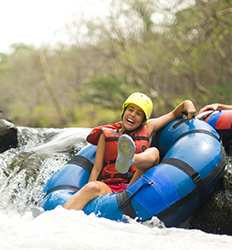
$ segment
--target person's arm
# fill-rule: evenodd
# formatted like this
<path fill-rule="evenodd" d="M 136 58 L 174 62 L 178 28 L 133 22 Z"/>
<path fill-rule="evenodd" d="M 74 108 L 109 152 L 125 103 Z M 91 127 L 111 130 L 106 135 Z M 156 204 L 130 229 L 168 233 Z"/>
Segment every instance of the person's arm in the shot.
<path fill-rule="evenodd" d="M 98 142 L 96 152 L 96 157 L 94 165 L 91 171 L 90 177 L 89 178 L 89 182 L 97 180 L 98 177 L 102 169 L 103 165 L 104 158 L 105 142 L 105 138 L 103 134 L 101 134 L 101 135 Z"/>
<path fill-rule="evenodd" d="M 149 130 L 151 131 L 151 134 L 155 131 L 159 130 L 169 122 L 175 119 L 184 113 L 186 113 L 188 119 L 193 119 L 196 114 L 196 109 L 193 103 L 189 100 L 185 100 L 176 107 L 175 109 L 168 113 L 158 118 L 151 119 L 147 122 Z"/>
<path fill-rule="evenodd" d="M 227 110 L 231 110 L 232 109 L 232 105 L 220 104 L 219 105 L 219 109 L 222 110 L 222 109 Z"/>
<path fill-rule="evenodd" d="M 199 113 L 200 113 L 211 110 L 213 111 L 220 110 L 228 110 L 232 109 L 232 105 L 228 105 L 219 103 L 215 103 L 207 105 L 200 109 Z"/>

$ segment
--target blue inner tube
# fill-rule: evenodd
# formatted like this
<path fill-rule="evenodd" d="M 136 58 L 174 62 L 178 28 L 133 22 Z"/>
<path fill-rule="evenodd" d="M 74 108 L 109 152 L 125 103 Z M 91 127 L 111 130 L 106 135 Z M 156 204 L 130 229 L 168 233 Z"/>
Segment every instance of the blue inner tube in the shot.
<path fill-rule="evenodd" d="M 204 203 L 213 191 L 221 178 L 225 167 L 223 150 L 218 133 L 210 126 L 206 122 L 195 119 L 189 121 L 178 118 L 163 128 L 156 136 L 154 140 L 160 151 L 163 156 L 161 163 L 151 168 L 135 182 L 129 186 L 124 192 L 108 194 L 98 197 L 87 204 L 83 210 L 87 214 L 93 213 L 100 217 L 104 217 L 113 220 L 126 221 L 126 215 L 141 221 L 146 221 L 156 216 L 166 224 L 164 225 L 172 227 L 180 225 L 183 222 L 203 203 Z M 66 164 L 48 180 L 44 187 L 45 196 L 41 205 L 46 210 L 50 210 L 59 205 L 63 205 L 71 196 L 87 183 L 91 169 L 95 159 L 96 147 L 92 145 L 88 145 L 81 150 L 71 161 Z"/>
<path fill-rule="evenodd" d="M 220 136 L 224 147 L 227 154 L 232 156 L 232 110 L 220 110 L 222 111 L 218 111 L 206 112 L 206 113 L 201 119 L 205 121 L 213 127 L 218 132 Z"/>

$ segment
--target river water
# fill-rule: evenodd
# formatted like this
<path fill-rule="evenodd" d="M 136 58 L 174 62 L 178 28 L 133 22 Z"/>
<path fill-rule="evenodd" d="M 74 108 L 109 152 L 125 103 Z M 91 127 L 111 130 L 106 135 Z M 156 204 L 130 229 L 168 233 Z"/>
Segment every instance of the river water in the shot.
<path fill-rule="evenodd" d="M 203 231 L 197 230 L 170 228 L 165 228 L 159 220 L 155 218 L 145 224 L 141 224 L 131 219 L 129 223 L 116 222 L 101 218 L 97 218 L 93 215 L 86 216 L 82 211 L 68 211 L 60 207 L 34 218 L 31 213 L 31 209 L 39 202 L 42 196 L 42 187 L 48 178 L 78 151 L 82 147 L 86 144 L 84 139 L 89 130 L 84 128 L 56 130 L 57 129 L 41 129 L 19 128 L 19 139 L 20 145 L 17 149 L 12 149 L 0 154 L 0 192 L 1 196 L 0 205 L 0 250 L 14 250 L 18 249 L 27 250 L 93 250 L 115 249 L 119 250 L 123 249 L 144 250 L 176 250 L 201 250 L 232 249 L 232 236 L 211 234 L 204 233 Z"/>

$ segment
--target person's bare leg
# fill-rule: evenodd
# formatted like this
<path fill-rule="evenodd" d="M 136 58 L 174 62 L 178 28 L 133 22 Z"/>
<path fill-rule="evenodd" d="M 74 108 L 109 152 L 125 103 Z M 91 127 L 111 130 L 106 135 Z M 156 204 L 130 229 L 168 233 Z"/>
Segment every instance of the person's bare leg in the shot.
<path fill-rule="evenodd" d="M 67 209 L 71 209 L 80 210 L 84 208 L 87 203 L 96 197 L 100 195 L 103 195 L 112 192 L 109 186 L 108 187 L 105 183 L 98 181 L 93 181 L 86 184 L 86 185 L 70 198 L 63 206 L 63 207 Z"/>
<path fill-rule="evenodd" d="M 132 178 L 129 184 L 133 183 L 134 182 L 148 169 L 159 163 L 160 158 L 158 149 L 154 147 L 153 147 L 145 150 L 144 152 L 140 153 L 134 155 L 133 159 L 133 163 L 136 167 L 137 169 Z"/>
<path fill-rule="evenodd" d="M 136 171 L 133 175 L 129 183 L 129 185 L 136 181 L 136 180 L 145 172 L 139 169 L 136 169 Z"/>
<path fill-rule="evenodd" d="M 145 150 L 145 151 L 134 155 L 133 160 L 133 164 L 139 169 L 144 171 L 158 163 L 160 159 L 159 152 L 158 148 L 152 147 Z"/>

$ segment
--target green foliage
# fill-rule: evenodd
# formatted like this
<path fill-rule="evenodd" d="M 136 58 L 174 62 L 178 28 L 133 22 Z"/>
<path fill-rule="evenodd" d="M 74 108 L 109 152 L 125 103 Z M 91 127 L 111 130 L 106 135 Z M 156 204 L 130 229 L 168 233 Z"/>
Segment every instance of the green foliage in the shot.
<path fill-rule="evenodd" d="M 106 124 L 110 122 L 116 121 L 120 120 L 120 114 L 121 110 L 114 110 L 102 107 L 102 106 L 97 105 L 89 103 L 84 105 L 79 105 L 74 108 L 74 116 L 72 122 L 69 123 L 69 126 L 88 127 L 92 127 L 97 125 Z"/>
<path fill-rule="evenodd" d="M 112 109 L 112 110 L 121 108 L 122 101 L 123 101 L 130 91 L 133 91 L 133 86 L 131 87 L 127 85 L 125 77 L 119 77 L 111 75 L 109 76 L 97 76 L 89 81 L 87 83 L 83 84 L 83 94 L 82 101 L 87 103 L 89 102 L 93 104 L 107 108 Z"/>
<path fill-rule="evenodd" d="M 155 23 L 153 17 L 162 11 L 160 1 L 146 0 L 119 0 L 114 6 L 113 11 L 106 23 L 90 22 L 83 23 L 86 29 L 86 44 L 77 43 L 71 46 L 60 45 L 56 48 L 43 47 L 38 49 L 24 44 L 14 44 L 10 54 L 0 54 L 0 107 L 4 112 L 6 117 L 21 125 L 45 127 L 84 126 L 90 127 L 95 125 L 120 119 L 121 106 L 123 101 L 131 92 L 140 91 L 146 93 L 153 99 L 155 108 L 154 115 L 160 115 L 175 107 L 179 102 L 185 99 L 192 99 L 199 108 L 204 105 L 213 102 L 231 103 L 232 97 L 232 23 L 231 0 L 197 1 L 195 5 L 191 5 L 184 9 L 179 8 L 177 13 L 170 19 L 174 22 Z M 171 11 L 168 15 L 173 15 Z"/>

